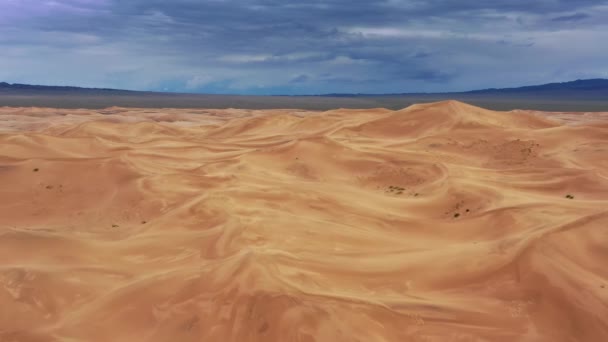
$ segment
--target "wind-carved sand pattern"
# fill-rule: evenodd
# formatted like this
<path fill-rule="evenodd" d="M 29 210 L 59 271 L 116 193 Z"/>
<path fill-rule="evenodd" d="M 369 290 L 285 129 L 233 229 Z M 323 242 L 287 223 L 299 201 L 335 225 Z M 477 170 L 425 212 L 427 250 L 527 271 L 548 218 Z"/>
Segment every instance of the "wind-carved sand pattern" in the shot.
<path fill-rule="evenodd" d="M 3 108 L 0 117 L 0 341 L 181 341 L 364 341 L 552 341 L 608 341 L 608 122 L 603 115 L 568 115 L 554 120 L 550 114 L 520 112 L 494 112 L 450 101 L 412 106 L 402 110 L 334 110 L 330 112 L 221 110 L 178 110 L 110 108 L 102 111 L 25 108 Z"/>

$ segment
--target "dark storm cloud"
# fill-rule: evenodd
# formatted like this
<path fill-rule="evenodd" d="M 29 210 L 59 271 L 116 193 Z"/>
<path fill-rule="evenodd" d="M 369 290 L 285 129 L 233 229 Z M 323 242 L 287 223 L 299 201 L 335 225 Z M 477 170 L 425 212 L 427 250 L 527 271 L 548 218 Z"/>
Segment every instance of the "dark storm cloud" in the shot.
<path fill-rule="evenodd" d="M 576 14 L 561 16 L 551 19 L 553 21 L 558 22 L 577 21 L 583 20 L 588 18 L 591 16 L 590 15 L 583 13 L 574 13 Z"/>
<path fill-rule="evenodd" d="M 607 40 L 608 1 L 520 0 L 503 1 L 393 0 L 370 1 L 354 0 L 313 1 L 253 0 L 228 1 L 160 0 L 7 0 L 0 3 L 0 61 L 5 67 L 0 72 L 0 79 L 17 82 L 114 87 L 141 89 L 238 93 L 298 93 L 435 91 L 527 84 L 590 76 L 597 77 L 608 76 L 608 64 L 603 57 L 608 51 L 600 42 Z"/>

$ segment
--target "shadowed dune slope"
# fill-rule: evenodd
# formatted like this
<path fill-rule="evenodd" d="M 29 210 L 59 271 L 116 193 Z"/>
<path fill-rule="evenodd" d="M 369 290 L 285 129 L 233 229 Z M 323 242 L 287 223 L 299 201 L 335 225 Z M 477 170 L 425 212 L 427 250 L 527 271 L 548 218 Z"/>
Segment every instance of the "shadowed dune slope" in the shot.
<path fill-rule="evenodd" d="M 37 108 L 0 108 L 0 341 L 37 342 L 218 341 L 381 342 L 500 341 L 593 342 L 608 341 L 608 153 L 608 123 L 606 113 L 589 114 L 491 111 L 452 101 L 410 106 L 401 110 L 333 110 L 329 112 L 229 110 L 145 109 L 66 110 Z"/>

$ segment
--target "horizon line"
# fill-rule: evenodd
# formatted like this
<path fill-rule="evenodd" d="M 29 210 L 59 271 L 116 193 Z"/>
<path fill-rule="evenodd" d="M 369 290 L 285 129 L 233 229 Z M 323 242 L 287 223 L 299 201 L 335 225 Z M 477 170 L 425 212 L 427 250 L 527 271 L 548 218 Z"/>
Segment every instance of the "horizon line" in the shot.
<path fill-rule="evenodd" d="M 233 93 L 205 93 L 169 91 L 155 90 L 142 90 L 100 87 L 89 87 L 70 85 L 52 85 L 19 83 L 13 83 L 0 81 L 0 89 L 4 86 L 17 86 L 34 87 L 57 88 L 65 88 L 77 90 L 87 90 L 108 91 L 125 92 L 148 93 L 184 95 L 206 95 L 229 96 L 244 96 L 267 97 L 277 96 L 278 97 L 308 97 L 323 96 L 327 97 L 338 96 L 386 96 L 409 95 L 433 95 L 462 94 L 489 91 L 497 91 L 512 90 L 524 88 L 539 87 L 551 85 L 566 84 L 584 81 L 604 81 L 608 82 L 608 78 L 603 78 L 591 78 L 557 82 L 509 87 L 499 88 L 495 87 L 457 91 L 421 92 L 402 92 L 380 93 L 342 93 L 338 92 L 313 94 L 255 94 Z"/>

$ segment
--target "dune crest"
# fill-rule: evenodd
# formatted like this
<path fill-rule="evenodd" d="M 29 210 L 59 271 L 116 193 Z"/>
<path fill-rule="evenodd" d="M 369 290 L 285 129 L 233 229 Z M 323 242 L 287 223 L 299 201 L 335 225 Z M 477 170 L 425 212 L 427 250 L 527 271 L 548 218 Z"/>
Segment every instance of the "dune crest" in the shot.
<path fill-rule="evenodd" d="M 414 105 L 401 110 L 333 110 L 329 112 L 110 108 L 98 111 L 33 108 L 2 108 L 0 116 L 0 341 L 151 341 L 325 341 L 547 341 L 608 341 L 608 147 L 608 117 L 605 113 L 591 114 L 490 111 L 455 101 Z"/>

